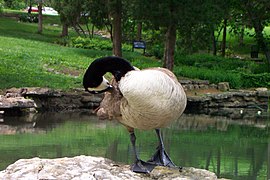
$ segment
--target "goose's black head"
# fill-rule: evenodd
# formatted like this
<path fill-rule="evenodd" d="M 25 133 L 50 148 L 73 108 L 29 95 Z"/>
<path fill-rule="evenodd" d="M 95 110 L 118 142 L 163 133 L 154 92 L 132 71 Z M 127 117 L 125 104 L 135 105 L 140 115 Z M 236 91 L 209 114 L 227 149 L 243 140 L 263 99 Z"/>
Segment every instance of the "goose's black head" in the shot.
<path fill-rule="evenodd" d="M 121 58 L 112 56 L 108 56 L 110 57 L 105 57 L 94 60 L 90 65 L 86 71 L 83 78 L 83 85 L 86 91 L 87 91 L 93 94 L 101 93 L 109 90 L 113 88 L 112 87 L 109 83 L 103 76 L 104 74 L 108 72 L 112 73 L 116 80 L 116 81 L 120 81 L 121 78 L 129 71 L 134 70 L 134 67 L 127 61 Z"/>

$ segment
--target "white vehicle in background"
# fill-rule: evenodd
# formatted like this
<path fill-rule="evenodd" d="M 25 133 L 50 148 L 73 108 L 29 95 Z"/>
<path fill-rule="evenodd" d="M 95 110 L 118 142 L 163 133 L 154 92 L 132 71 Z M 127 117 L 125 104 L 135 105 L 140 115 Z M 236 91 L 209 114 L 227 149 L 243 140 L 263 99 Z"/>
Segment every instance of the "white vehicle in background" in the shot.
<path fill-rule="evenodd" d="M 42 14 L 49 15 L 56 15 L 54 16 L 59 15 L 58 12 L 51 7 L 43 7 L 42 10 Z"/>
<path fill-rule="evenodd" d="M 58 12 L 51 7 L 43 7 L 42 10 L 42 14 L 47 15 L 55 15 L 55 16 L 59 15 Z M 38 8 L 36 7 L 32 7 L 31 10 L 31 12 L 36 12 L 37 13 L 38 12 Z M 28 11 L 30 7 L 29 7 L 25 10 Z"/>

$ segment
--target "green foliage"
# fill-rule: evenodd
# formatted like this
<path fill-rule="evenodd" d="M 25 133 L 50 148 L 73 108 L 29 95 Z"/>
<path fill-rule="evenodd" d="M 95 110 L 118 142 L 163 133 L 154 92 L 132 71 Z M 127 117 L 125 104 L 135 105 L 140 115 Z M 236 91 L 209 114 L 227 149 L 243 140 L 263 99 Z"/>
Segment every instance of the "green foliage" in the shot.
<path fill-rule="evenodd" d="M 3 4 L 5 8 L 14 9 L 18 10 L 21 9 L 25 8 L 25 1 L 23 0 L 3 0 L 4 3 Z"/>
<path fill-rule="evenodd" d="M 37 15 L 33 15 L 29 14 L 31 15 L 24 13 L 20 15 L 19 19 L 22 23 L 23 22 L 38 23 L 38 19 Z"/>
<path fill-rule="evenodd" d="M 226 72 L 221 70 L 215 69 L 216 70 L 211 69 L 198 67 L 181 65 L 181 66 L 176 67 L 174 71 L 177 76 L 182 76 L 197 79 L 201 79 L 208 80 L 211 82 L 210 83 L 229 82 L 231 88 L 240 88 L 242 85 L 241 79 L 239 74 L 237 73 Z"/>
<path fill-rule="evenodd" d="M 4 5 L 3 0 L 0 0 L 0 15 L 3 11 L 4 6 L 3 3 Z"/>
<path fill-rule="evenodd" d="M 71 38 L 69 45 L 73 47 L 80 48 L 88 49 L 99 50 L 104 50 L 111 51 L 113 46 L 111 41 L 109 39 L 101 38 L 85 38 L 78 36 L 80 37 L 77 37 Z M 122 47 L 123 50 L 126 51 L 131 51 L 131 45 L 123 44 Z"/>
<path fill-rule="evenodd" d="M 183 76 L 191 78 L 197 78 L 201 79 L 208 80 L 212 83 L 216 83 L 225 81 L 230 83 L 231 88 L 264 87 L 270 87 L 270 80 L 269 78 L 270 74 L 265 72 L 265 67 L 261 64 L 257 64 L 253 62 L 236 59 L 225 58 L 217 56 L 207 55 L 203 54 L 191 55 L 183 55 L 177 54 L 175 58 L 176 65 L 175 69 L 175 73 L 180 76 Z"/>
<path fill-rule="evenodd" d="M 149 54 L 154 56 L 159 59 L 162 59 L 163 58 L 163 54 L 164 48 L 162 45 L 156 44 L 158 45 L 153 45 L 150 47 L 149 48 L 147 51 Z"/>
<path fill-rule="evenodd" d="M 75 38 L 71 38 L 71 43 L 70 45 L 77 48 L 91 49 L 98 50 L 112 50 L 112 43 L 109 41 L 105 39 L 100 39 L 94 38 L 90 39 L 90 38 L 77 37 Z"/>
<path fill-rule="evenodd" d="M 243 85 L 243 87 L 270 87 L 270 73 L 251 74 L 249 73 L 241 73 L 241 78 Z"/>
<path fill-rule="evenodd" d="M 136 53 L 128 53 L 124 54 L 125 58 L 129 60 L 132 64 L 134 66 L 140 69 L 148 68 L 153 67 L 159 67 L 161 66 L 161 62 L 156 60 L 156 59 L 143 56 L 141 54 L 134 52 Z"/>
<path fill-rule="evenodd" d="M 232 70 L 240 68 L 244 68 L 248 66 L 250 63 L 251 62 L 243 61 L 238 59 L 219 57 L 221 56 L 215 56 L 208 54 L 202 54 L 186 55 L 176 54 L 175 59 L 175 64 L 178 65 L 182 64 L 190 66 L 201 67 L 207 68 L 210 69 L 217 69 Z"/>

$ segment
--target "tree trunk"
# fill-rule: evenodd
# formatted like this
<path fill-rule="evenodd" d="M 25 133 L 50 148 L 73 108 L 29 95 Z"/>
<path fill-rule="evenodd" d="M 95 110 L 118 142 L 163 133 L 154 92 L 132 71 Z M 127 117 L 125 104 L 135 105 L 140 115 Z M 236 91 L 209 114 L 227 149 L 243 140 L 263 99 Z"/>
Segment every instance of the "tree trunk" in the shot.
<path fill-rule="evenodd" d="M 172 71 L 173 70 L 174 62 L 175 42 L 176 44 L 176 26 L 174 24 L 170 24 L 168 28 L 166 34 L 165 46 L 164 55 L 164 62 L 163 67 L 164 67 Z"/>
<path fill-rule="evenodd" d="M 265 39 L 263 35 L 263 32 L 264 26 L 261 19 L 259 18 L 257 18 L 257 13 L 252 10 L 254 5 L 250 3 L 251 1 L 250 2 L 246 4 L 246 10 L 248 13 L 249 19 L 251 20 L 253 27 L 255 30 L 255 32 L 257 43 L 259 47 L 263 52 L 266 58 L 266 63 L 268 66 L 268 70 L 270 73 L 270 51 L 266 44 Z"/>
<path fill-rule="evenodd" d="M 40 0 L 38 4 L 38 33 L 41 34 L 43 30 L 43 25 L 42 27 L 43 23 L 42 8 L 42 0 Z"/>
<path fill-rule="evenodd" d="M 137 27 L 137 39 L 139 42 L 142 38 L 142 22 L 138 22 Z"/>
<path fill-rule="evenodd" d="M 107 31 L 109 32 L 111 41 L 113 42 L 113 33 L 112 28 L 113 30 L 112 25 L 113 24 L 107 25 L 105 24 Z"/>
<path fill-rule="evenodd" d="M 81 36 L 81 34 L 80 29 L 76 26 L 77 25 L 73 23 L 72 26 L 78 35 Z"/>
<path fill-rule="evenodd" d="M 215 32 L 213 29 L 212 34 L 212 43 L 213 41 L 212 46 L 213 55 L 216 56 L 217 54 L 217 45 L 215 36 Z"/>
<path fill-rule="evenodd" d="M 226 47 L 226 41 L 227 27 L 227 20 L 225 17 L 224 21 L 223 34 L 222 42 L 221 53 L 221 54 L 224 58 L 225 57 Z"/>
<path fill-rule="evenodd" d="M 239 37 L 239 46 L 242 47 L 244 46 L 244 33 L 245 29 L 244 25 L 242 25 Z"/>
<path fill-rule="evenodd" d="M 30 0 L 29 3 L 29 5 L 28 14 L 31 15 L 32 9 L 32 1 Z M 27 0 L 26 2 L 26 7 L 27 5 Z"/>
<path fill-rule="evenodd" d="M 91 38 L 95 37 L 94 36 L 94 27 L 95 27 L 92 23 L 91 34 Z"/>
<path fill-rule="evenodd" d="M 62 28 L 62 32 L 61 37 L 65 37 L 68 36 L 68 27 L 67 23 L 63 23 Z"/>
<path fill-rule="evenodd" d="M 113 17 L 112 23 L 113 33 L 112 31 L 113 43 L 113 55 L 120 57 L 122 57 L 122 37 L 121 22 L 121 18 L 122 18 L 121 14 L 122 8 L 122 4 L 121 0 L 116 0 L 115 8 L 112 13 L 112 19 Z"/>
<path fill-rule="evenodd" d="M 256 35 L 256 39 L 259 46 L 263 52 L 266 58 L 267 62 L 266 62 L 268 65 L 268 70 L 270 73 L 270 52 L 265 41 L 265 39 L 263 35 L 263 31 L 264 27 L 262 25 L 260 21 L 256 21 L 256 23 L 254 23 L 254 27 Z"/>

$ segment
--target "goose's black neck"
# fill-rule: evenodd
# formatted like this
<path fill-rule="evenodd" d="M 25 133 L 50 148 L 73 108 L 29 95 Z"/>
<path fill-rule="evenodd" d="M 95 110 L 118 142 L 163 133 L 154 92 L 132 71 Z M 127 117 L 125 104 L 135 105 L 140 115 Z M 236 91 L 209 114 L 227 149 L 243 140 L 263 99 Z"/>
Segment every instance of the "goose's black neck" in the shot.
<path fill-rule="evenodd" d="M 112 73 L 116 80 L 116 81 L 120 81 L 121 78 L 129 71 L 134 70 L 134 67 L 127 61 L 126 60 L 119 57 L 109 56 L 110 57 L 105 57 L 94 60 L 90 65 L 86 71 L 83 79 L 83 83 L 84 87 L 96 87 L 96 85 L 100 85 L 98 83 L 102 82 L 102 77 L 105 73 L 109 72 Z"/>

